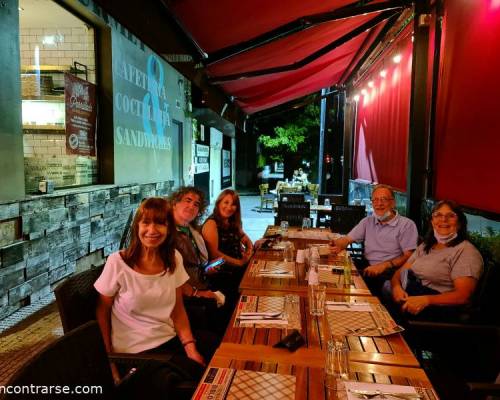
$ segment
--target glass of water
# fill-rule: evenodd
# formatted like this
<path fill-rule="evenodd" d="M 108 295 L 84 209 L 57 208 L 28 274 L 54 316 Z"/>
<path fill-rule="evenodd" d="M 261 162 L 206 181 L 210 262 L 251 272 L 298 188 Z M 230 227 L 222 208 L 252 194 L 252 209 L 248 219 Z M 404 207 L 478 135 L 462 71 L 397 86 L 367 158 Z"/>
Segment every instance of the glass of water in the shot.
<path fill-rule="evenodd" d="M 280 232 L 283 237 L 287 237 L 288 235 L 288 231 L 289 225 L 288 221 L 281 221 L 280 226 Z"/>
<path fill-rule="evenodd" d="M 304 219 L 303 217 L 302 224 L 302 229 L 307 229 L 311 228 L 311 219 L 307 217 L 305 217 Z"/>

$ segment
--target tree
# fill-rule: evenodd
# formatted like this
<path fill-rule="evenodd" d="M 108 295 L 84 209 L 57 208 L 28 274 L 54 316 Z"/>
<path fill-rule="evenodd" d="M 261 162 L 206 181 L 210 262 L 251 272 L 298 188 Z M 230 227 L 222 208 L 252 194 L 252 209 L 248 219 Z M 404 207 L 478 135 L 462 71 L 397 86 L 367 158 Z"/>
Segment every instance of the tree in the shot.
<path fill-rule="evenodd" d="M 258 140 L 261 154 L 267 161 L 280 162 L 285 162 L 285 176 L 291 176 L 293 170 L 300 167 L 304 168 L 309 175 L 309 181 L 315 181 L 317 173 L 317 164 L 319 140 L 319 122 L 320 108 L 317 103 L 311 103 L 302 108 L 287 110 L 281 113 L 256 121 L 254 129 L 260 135 Z M 274 134 L 267 134 L 272 130 Z"/>
<path fill-rule="evenodd" d="M 311 149 L 310 142 L 317 138 L 319 133 L 319 106 L 315 104 L 309 104 L 302 110 L 286 113 L 286 120 L 283 120 L 283 125 L 278 125 L 274 127 L 274 135 L 270 135 L 264 134 L 259 137 L 259 142 L 263 145 L 265 154 L 273 161 L 284 161 L 288 154 L 296 154 L 300 149 L 301 153 L 305 150 L 304 156 L 311 160 L 314 156 L 310 152 Z"/>

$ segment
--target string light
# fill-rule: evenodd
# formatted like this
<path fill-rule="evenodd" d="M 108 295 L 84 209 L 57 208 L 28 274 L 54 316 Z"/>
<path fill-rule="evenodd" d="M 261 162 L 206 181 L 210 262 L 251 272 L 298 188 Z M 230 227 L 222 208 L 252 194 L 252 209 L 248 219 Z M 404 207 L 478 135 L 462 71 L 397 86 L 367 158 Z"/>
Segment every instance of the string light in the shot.
<path fill-rule="evenodd" d="M 402 56 L 400 54 L 396 54 L 393 58 L 393 62 L 397 64 L 401 62 Z"/>
<path fill-rule="evenodd" d="M 373 88 L 374 86 L 374 82 L 373 81 L 369 81 L 368 83 L 368 87 Z"/>
<path fill-rule="evenodd" d="M 381 70 L 379 74 L 381 78 L 385 78 L 387 76 L 387 72 L 384 68 L 383 70 Z"/>
<path fill-rule="evenodd" d="M 353 100 L 356 102 L 358 102 L 360 98 L 359 94 L 357 94 L 353 96 Z"/>

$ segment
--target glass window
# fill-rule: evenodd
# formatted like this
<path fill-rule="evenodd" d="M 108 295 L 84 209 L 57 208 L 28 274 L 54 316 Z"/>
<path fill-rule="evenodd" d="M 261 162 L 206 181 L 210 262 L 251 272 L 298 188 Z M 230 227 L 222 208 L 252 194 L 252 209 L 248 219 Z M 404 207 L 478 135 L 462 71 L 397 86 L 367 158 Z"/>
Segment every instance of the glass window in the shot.
<path fill-rule="evenodd" d="M 95 58 L 95 37 L 93 28 L 51 0 L 19 0 L 21 67 L 22 112 L 26 191 L 30 193 L 38 191 L 39 182 L 45 180 L 52 181 L 56 188 L 97 183 L 96 131 L 96 107 L 95 85 L 96 81 Z"/>

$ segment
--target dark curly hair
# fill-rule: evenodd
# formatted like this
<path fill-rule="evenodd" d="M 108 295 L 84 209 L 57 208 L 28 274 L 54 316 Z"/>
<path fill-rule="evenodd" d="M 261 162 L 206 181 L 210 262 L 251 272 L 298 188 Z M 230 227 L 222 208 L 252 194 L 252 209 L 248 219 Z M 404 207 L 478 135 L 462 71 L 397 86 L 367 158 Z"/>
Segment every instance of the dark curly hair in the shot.
<path fill-rule="evenodd" d="M 437 241 L 434 235 L 434 232 L 432 224 L 432 214 L 444 205 L 446 205 L 457 215 L 458 221 L 457 237 L 451 241 L 446 245 L 449 247 L 453 247 L 464 241 L 468 239 L 467 226 L 467 219 L 463 211 L 459 205 L 455 201 L 449 200 L 442 200 L 435 204 L 431 211 L 429 219 L 429 227 L 427 232 L 424 238 L 424 252 L 428 254 L 433 245 L 437 243 Z"/>
<path fill-rule="evenodd" d="M 170 201 L 172 208 L 176 204 L 180 202 L 184 196 L 190 193 L 197 195 L 199 198 L 200 204 L 198 214 L 196 218 L 190 223 L 196 229 L 199 225 L 200 219 L 204 214 L 208 205 L 203 191 L 193 186 L 185 186 L 179 188 L 175 191 L 171 193 L 168 199 Z"/>
<path fill-rule="evenodd" d="M 139 238 L 139 223 L 145 218 L 150 218 L 159 224 L 165 224 L 168 228 L 168 233 L 166 238 L 159 248 L 159 252 L 166 271 L 173 273 L 176 267 L 175 258 L 175 244 L 176 232 L 174 219 L 172 210 L 167 200 L 163 198 L 146 198 L 140 205 L 135 214 L 131 229 L 131 238 L 130 245 L 120 253 L 123 259 L 128 266 L 132 268 L 138 262 L 142 248 L 142 244 Z"/>

